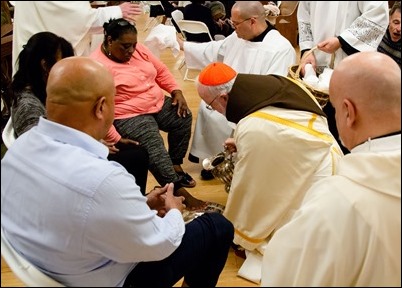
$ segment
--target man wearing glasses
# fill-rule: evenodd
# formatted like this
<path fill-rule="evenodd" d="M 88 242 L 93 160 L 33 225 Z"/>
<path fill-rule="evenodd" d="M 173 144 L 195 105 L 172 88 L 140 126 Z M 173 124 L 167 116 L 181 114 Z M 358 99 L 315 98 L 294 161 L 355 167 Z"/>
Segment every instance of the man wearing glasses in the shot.
<path fill-rule="evenodd" d="M 288 71 L 288 67 L 296 63 L 296 53 L 290 42 L 279 33 L 265 18 L 265 9 L 259 1 L 237 1 L 231 9 L 231 23 L 235 31 L 223 40 L 204 43 L 185 42 L 178 40 L 184 52 L 186 62 L 189 67 L 198 67 L 201 71 L 206 65 L 216 61 L 230 65 L 237 73 L 254 74 L 276 74 L 286 76 Z M 219 113 L 207 109 L 205 101 L 201 101 L 191 147 L 189 160 L 195 162 L 216 154 L 222 151 L 224 141 L 231 135 L 233 126 Z"/>

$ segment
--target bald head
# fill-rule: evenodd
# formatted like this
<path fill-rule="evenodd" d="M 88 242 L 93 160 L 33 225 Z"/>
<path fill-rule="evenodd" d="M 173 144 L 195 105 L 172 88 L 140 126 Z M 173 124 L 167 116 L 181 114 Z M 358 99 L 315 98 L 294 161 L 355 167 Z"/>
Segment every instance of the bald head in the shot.
<path fill-rule="evenodd" d="M 350 149 L 370 138 L 381 136 L 393 132 L 400 131 L 401 124 L 401 72 L 399 67 L 393 59 L 383 53 L 375 52 L 361 52 L 352 55 L 346 58 L 335 68 L 331 78 L 329 91 L 330 95 L 330 100 L 336 111 L 336 119 L 337 125 L 341 139 L 345 142 L 346 147 Z"/>
<path fill-rule="evenodd" d="M 85 57 L 69 57 L 57 62 L 51 70 L 48 80 L 46 89 L 47 93 L 47 106 L 53 103 L 63 105 L 68 105 L 77 102 L 84 102 L 96 100 L 100 96 L 104 96 L 104 94 L 110 87 L 114 87 L 113 78 L 106 68 L 98 62 L 92 59 Z"/>
<path fill-rule="evenodd" d="M 263 6 L 260 1 L 236 1 L 232 8 L 232 11 L 236 11 L 242 18 L 246 19 L 250 17 L 261 15 L 265 15 L 265 10 Z"/>
<path fill-rule="evenodd" d="M 257 1 L 237 1 L 233 6 L 231 12 L 231 19 L 234 25 L 235 31 L 238 37 L 249 41 L 253 39 L 258 36 L 267 29 L 268 25 L 265 19 L 265 10 L 261 2 Z"/>
<path fill-rule="evenodd" d="M 48 119 L 84 132 L 98 139 L 105 137 L 100 135 L 107 132 L 113 120 L 114 112 L 114 98 L 115 90 L 113 77 L 107 69 L 100 63 L 92 59 L 85 57 L 69 57 L 61 60 L 54 65 L 51 70 L 48 79 L 46 91 L 47 91 L 47 97 L 46 106 Z M 99 131 L 103 129 L 107 131 Z"/>

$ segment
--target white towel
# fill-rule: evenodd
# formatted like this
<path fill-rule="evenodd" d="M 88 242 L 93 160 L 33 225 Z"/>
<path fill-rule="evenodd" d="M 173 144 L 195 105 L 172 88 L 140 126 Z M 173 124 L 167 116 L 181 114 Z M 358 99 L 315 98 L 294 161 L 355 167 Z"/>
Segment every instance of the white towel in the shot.
<path fill-rule="evenodd" d="M 262 259 L 262 255 L 258 252 L 254 250 L 255 251 L 250 251 L 246 250 L 246 259 L 239 270 L 237 274 L 239 276 L 253 282 L 257 284 L 260 284 L 261 279 Z"/>
<path fill-rule="evenodd" d="M 159 58 L 161 51 L 167 48 L 171 48 L 174 57 L 178 56 L 180 52 L 180 47 L 176 37 L 176 30 L 174 26 L 170 26 L 159 24 L 153 28 L 145 40 L 144 43 L 151 51 L 153 54 Z"/>

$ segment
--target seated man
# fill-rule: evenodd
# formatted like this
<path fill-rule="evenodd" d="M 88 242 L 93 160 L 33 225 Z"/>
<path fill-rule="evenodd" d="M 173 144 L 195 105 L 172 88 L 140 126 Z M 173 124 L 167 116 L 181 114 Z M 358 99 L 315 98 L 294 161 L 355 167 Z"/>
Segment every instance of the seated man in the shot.
<path fill-rule="evenodd" d="M 1 223 L 4 235 L 18 252 L 49 276 L 67 286 L 107 286 L 165 287 L 172 286 L 183 277 L 186 285 L 192 286 L 211 287 L 215 286 L 226 261 L 229 249 L 233 239 L 233 225 L 219 213 L 206 213 L 185 225 L 181 214 L 184 196 L 173 197 L 173 183 L 153 190 L 144 197 L 134 179 L 120 164 L 107 160 L 108 148 L 99 141 L 104 138 L 114 119 L 114 99 L 115 91 L 113 77 L 103 65 L 90 58 L 82 57 L 68 57 L 57 62 L 51 69 L 47 84 L 46 118 L 40 117 L 38 125 L 21 135 L 8 150 L 1 162 Z"/>
<path fill-rule="evenodd" d="M 360 52 L 346 58 L 334 69 L 329 88 L 330 100 L 336 111 L 336 122 L 342 142 L 352 152 L 340 160 L 336 174 L 326 178 L 312 186 L 307 192 L 301 207 L 290 221 L 275 233 L 266 248 L 263 261 L 262 286 L 267 287 L 357 287 L 401 287 L 401 82 L 401 71 L 397 64 L 388 56 L 378 52 Z"/>
<path fill-rule="evenodd" d="M 231 152 L 237 152 L 231 186 L 224 214 L 234 225 L 236 230 L 234 242 L 253 253 L 256 258 L 262 253 L 265 245 L 273 232 L 284 224 L 298 207 L 307 189 L 314 183 L 334 173 L 337 162 L 342 155 L 339 145 L 329 131 L 325 115 L 313 95 L 294 81 L 285 77 L 272 74 L 266 75 L 238 74 L 230 67 L 222 63 L 216 62 L 209 65 L 201 71 L 197 83 L 198 93 L 207 105 L 207 109 L 212 109 L 226 116 L 227 120 L 237 124 L 234 134 L 234 142 L 225 142 Z M 259 277 L 252 279 L 247 275 L 242 276 L 258 283 Z M 243 263 L 247 267 L 249 258 Z"/>

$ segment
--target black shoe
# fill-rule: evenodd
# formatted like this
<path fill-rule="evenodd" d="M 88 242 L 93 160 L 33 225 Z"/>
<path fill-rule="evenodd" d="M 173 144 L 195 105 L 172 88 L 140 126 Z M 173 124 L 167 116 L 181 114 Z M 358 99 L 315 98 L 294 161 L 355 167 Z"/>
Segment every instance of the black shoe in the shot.
<path fill-rule="evenodd" d="M 211 171 L 211 170 L 202 169 L 201 172 L 201 179 L 204 180 L 210 180 L 214 179 L 214 177 Z"/>
<path fill-rule="evenodd" d="M 182 172 L 176 172 L 180 177 L 180 181 L 181 187 L 191 188 L 196 186 L 196 182 L 188 173 Z"/>
<path fill-rule="evenodd" d="M 190 162 L 196 163 L 200 163 L 200 159 L 197 157 L 191 154 L 189 154 L 188 159 Z"/>

